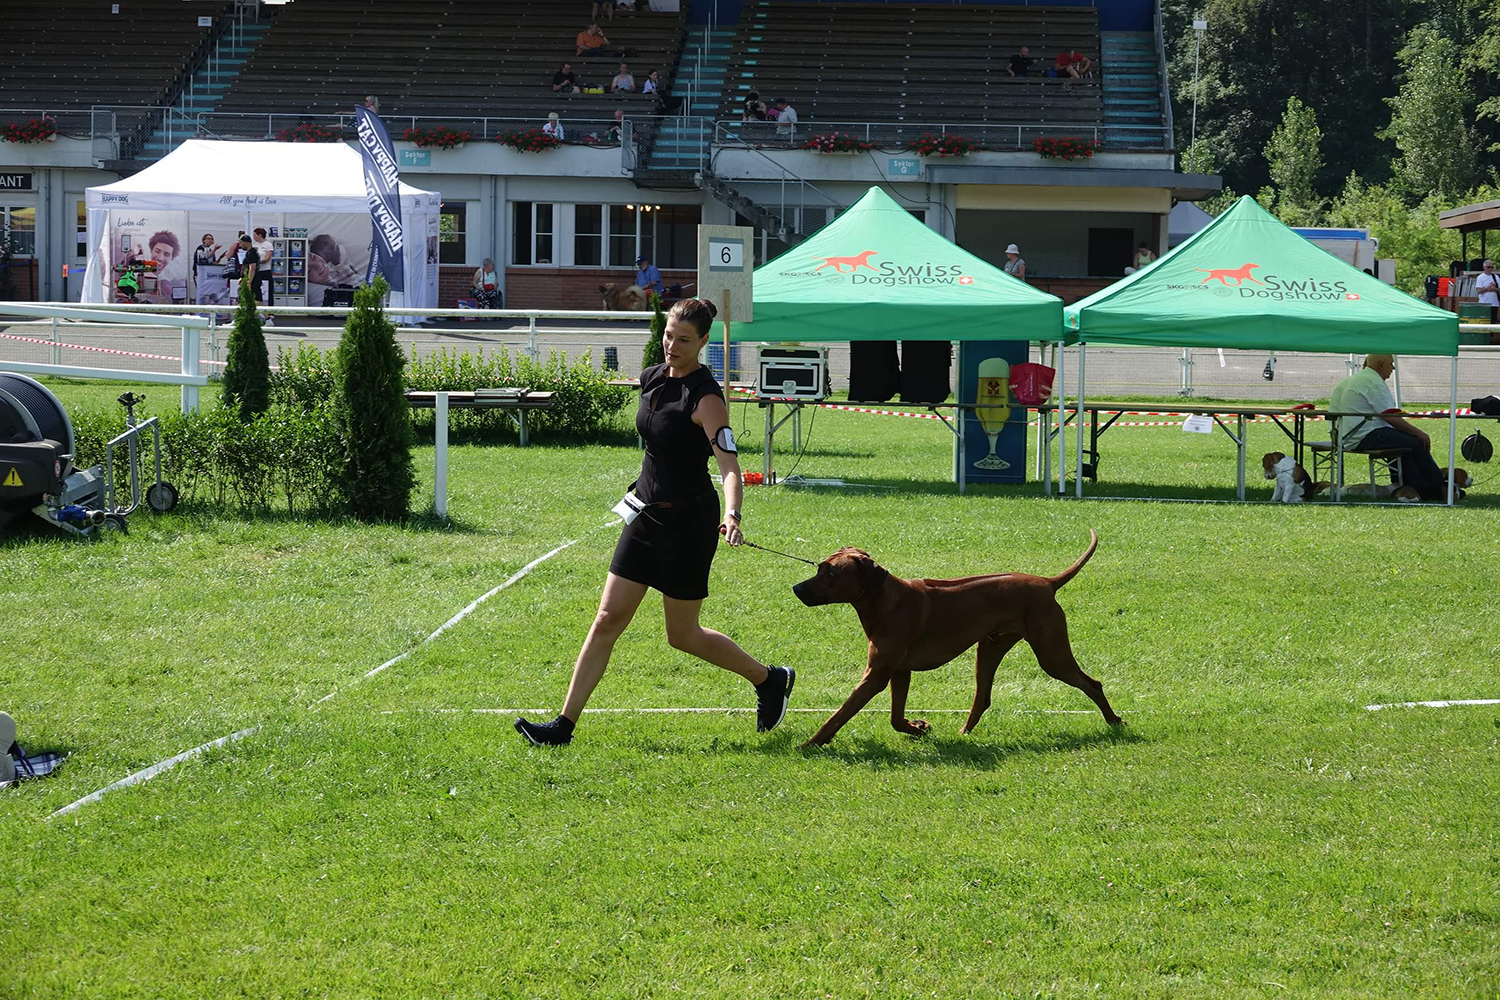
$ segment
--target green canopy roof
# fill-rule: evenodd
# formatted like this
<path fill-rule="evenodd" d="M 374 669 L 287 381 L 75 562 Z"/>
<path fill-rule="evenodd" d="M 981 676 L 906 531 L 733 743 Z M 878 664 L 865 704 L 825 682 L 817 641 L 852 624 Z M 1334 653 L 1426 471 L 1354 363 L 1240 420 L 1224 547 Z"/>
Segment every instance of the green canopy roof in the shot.
<path fill-rule="evenodd" d="M 808 239 L 754 271 L 754 323 L 733 325 L 732 337 L 745 340 L 813 342 L 875 340 L 1056 340 L 1062 329 L 1061 299 L 1036 289 L 956 246 L 923 224 L 878 187 L 873 187 L 856 203 Z M 713 298 L 712 289 L 702 287 L 699 293 Z M 716 324 L 714 338 L 722 337 L 722 327 Z"/>
<path fill-rule="evenodd" d="M 1337 259 L 1280 223 L 1248 195 L 1160 260 L 1065 308 L 1068 342 L 1354 353 L 1456 355 L 1458 342 L 1457 316 L 1419 300 Z"/>

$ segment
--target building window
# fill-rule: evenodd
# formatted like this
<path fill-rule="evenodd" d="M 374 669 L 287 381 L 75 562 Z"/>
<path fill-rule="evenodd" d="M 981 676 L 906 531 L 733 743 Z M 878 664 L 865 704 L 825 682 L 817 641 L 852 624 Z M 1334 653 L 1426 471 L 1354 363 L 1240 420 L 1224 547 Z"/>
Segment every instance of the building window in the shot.
<path fill-rule="evenodd" d="M 698 246 L 697 232 L 701 219 L 701 207 L 696 205 L 667 205 L 654 210 L 651 215 L 655 228 L 657 258 L 652 261 L 660 268 L 696 270 Z"/>
<path fill-rule="evenodd" d="M 79 199 L 76 203 L 76 258 L 87 258 L 89 254 L 87 243 L 87 219 L 86 202 Z"/>
<path fill-rule="evenodd" d="M 599 266 L 603 265 L 604 206 L 595 204 L 579 204 L 574 207 L 574 252 L 573 263 L 577 266 Z"/>
<path fill-rule="evenodd" d="M 614 267 L 626 267 L 633 266 L 637 252 L 637 235 L 644 206 L 632 205 L 609 205 L 609 254 L 608 265 Z M 640 251 L 649 255 L 647 250 Z"/>
<path fill-rule="evenodd" d="M 32 206 L 0 206 L 0 229 L 8 232 L 12 254 L 18 256 L 35 256 L 36 207 Z"/>
<path fill-rule="evenodd" d="M 513 243 L 511 264 L 519 265 L 554 265 L 555 204 L 550 203 L 514 202 L 513 207 Z"/>
<path fill-rule="evenodd" d="M 447 264 L 468 264 L 466 240 L 466 201 L 441 202 L 439 221 L 439 262 Z"/>

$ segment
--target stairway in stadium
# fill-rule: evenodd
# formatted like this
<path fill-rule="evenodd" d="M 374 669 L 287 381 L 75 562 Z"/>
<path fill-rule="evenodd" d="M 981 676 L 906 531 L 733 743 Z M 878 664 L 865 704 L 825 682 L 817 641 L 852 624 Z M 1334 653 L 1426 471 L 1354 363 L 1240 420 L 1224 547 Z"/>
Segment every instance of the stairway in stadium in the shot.
<path fill-rule="evenodd" d="M 145 142 L 137 160 L 154 161 L 160 159 L 186 139 L 195 136 L 191 124 L 199 115 L 213 112 L 233 84 L 251 53 L 269 28 L 271 24 L 240 17 L 218 37 L 212 53 L 192 76 L 172 104 L 173 113 L 169 127 L 157 130 Z"/>
<path fill-rule="evenodd" d="M 685 40 L 682 55 L 668 95 L 676 117 L 663 118 L 658 136 L 650 151 L 646 166 L 648 171 L 692 172 L 701 169 L 711 140 L 714 115 L 721 101 L 735 30 L 731 29 L 692 29 Z"/>
<path fill-rule="evenodd" d="M 1104 124 L 1111 126 L 1146 126 L 1140 132 L 1111 129 L 1110 135 L 1147 144 L 1165 143 L 1163 128 L 1165 124 L 1161 100 L 1160 64 L 1154 34 L 1150 32 L 1101 31 L 1101 66 Z"/>

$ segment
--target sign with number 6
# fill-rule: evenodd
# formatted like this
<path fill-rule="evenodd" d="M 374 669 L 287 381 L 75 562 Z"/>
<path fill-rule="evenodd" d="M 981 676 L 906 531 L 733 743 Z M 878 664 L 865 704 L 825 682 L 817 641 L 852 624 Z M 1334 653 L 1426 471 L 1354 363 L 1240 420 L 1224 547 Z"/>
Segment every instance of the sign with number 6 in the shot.
<path fill-rule="evenodd" d="M 699 229 L 699 239 L 697 295 L 713 301 L 719 310 L 719 318 L 733 322 L 753 320 L 753 276 L 755 237 L 753 229 L 748 227 L 701 225 Z"/>

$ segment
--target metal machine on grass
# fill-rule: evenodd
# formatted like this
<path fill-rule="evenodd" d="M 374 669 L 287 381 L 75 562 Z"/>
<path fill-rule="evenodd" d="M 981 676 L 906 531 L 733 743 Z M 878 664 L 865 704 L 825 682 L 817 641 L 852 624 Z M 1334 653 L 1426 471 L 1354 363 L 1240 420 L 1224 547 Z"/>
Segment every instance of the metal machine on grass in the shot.
<path fill-rule="evenodd" d="M 106 444 L 104 463 L 84 470 L 73 465 L 76 443 L 72 425 L 60 400 L 42 384 L 24 375 L 0 372 L 0 532 L 17 518 L 29 512 L 65 532 L 85 536 L 101 529 L 126 530 L 127 519 L 142 503 L 141 438 L 149 428 L 152 438 L 155 471 L 154 480 L 144 491 L 144 500 L 152 509 L 162 513 L 176 507 L 178 491 L 161 477 L 160 425 L 156 417 L 136 423 L 134 409 L 144 398 L 128 392 L 118 398 L 126 411 L 126 430 Z M 116 455 L 121 447 L 125 448 L 124 484 L 118 483 Z"/>

